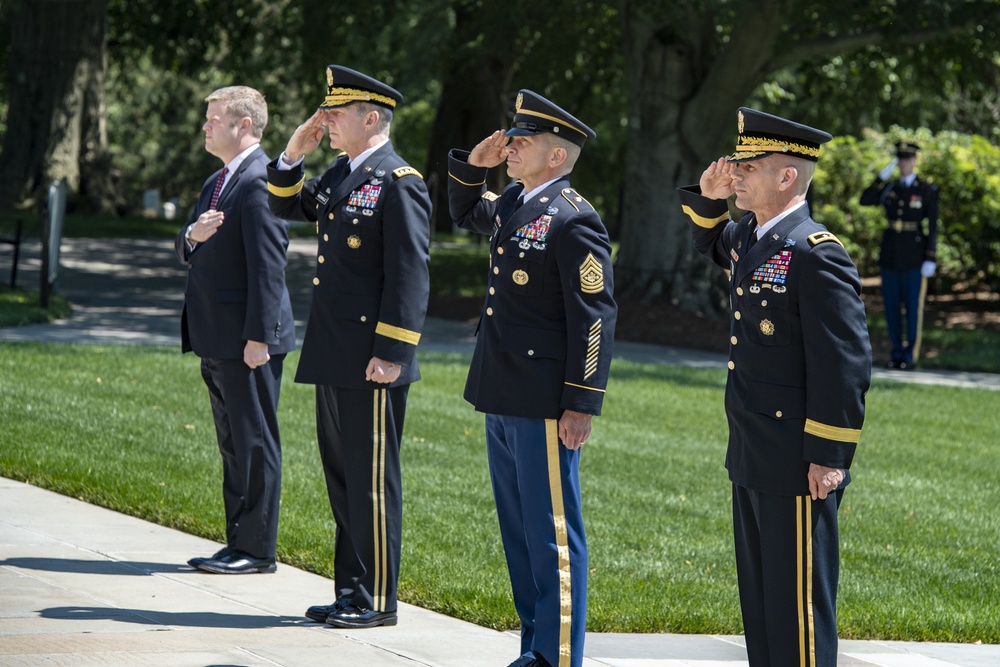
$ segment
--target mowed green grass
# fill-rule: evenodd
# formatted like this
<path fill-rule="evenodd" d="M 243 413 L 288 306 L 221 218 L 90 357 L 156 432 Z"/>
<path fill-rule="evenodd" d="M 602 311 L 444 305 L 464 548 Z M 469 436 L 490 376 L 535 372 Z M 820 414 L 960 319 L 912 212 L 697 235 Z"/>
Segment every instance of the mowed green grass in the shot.
<path fill-rule="evenodd" d="M 841 513 L 842 571 L 839 606 L 843 637 L 1000 643 L 1000 487 L 996 477 L 1000 461 L 1000 394 L 990 391 L 876 382 L 868 397 L 869 414 Z M 602 417 L 584 451 L 581 472 L 590 552 L 589 631 L 741 633 L 732 544 L 729 483 L 723 465 L 727 428 L 722 405 L 726 370 L 698 370 L 615 361 Z M 0 474 L 220 541 L 223 533 L 219 463 L 209 405 L 195 358 L 167 348 L 41 344 L 0 344 Z M 516 628 L 491 494 L 484 448 L 483 418 L 460 398 L 469 360 L 465 355 L 422 354 L 423 380 L 411 388 L 402 456 L 404 481 L 404 535 L 400 595 L 403 600 L 496 628 Z M 288 357 L 280 411 L 284 451 L 284 477 L 279 559 L 328 576 L 332 575 L 332 523 L 315 444 L 312 388 L 290 382 L 299 355 Z M 333 583 L 302 606 L 331 601 Z"/>

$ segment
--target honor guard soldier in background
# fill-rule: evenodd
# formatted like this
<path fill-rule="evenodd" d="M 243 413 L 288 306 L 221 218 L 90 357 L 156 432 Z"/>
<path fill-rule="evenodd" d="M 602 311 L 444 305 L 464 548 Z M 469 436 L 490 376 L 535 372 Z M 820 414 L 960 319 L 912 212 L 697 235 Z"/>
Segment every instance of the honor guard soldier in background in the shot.
<path fill-rule="evenodd" d="M 827 133 L 768 114 L 741 107 L 738 116 L 739 137 L 735 154 L 710 163 L 697 185 L 679 191 L 698 251 L 730 273 L 731 342 L 725 403 L 730 432 L 726 463 L 732 485 L 735 547 L 740 598 L 750 667 L 835 667 L 837 660 L 836 596 L 839 576 L 838 510 L 861 431 L 870 376 L 871 352 L 858 272 L 839 239 L 811 219 L 805 198 L 822 145 L 832 137 Z M 728 217 L 727 199 L 735 193 L 735 205 L 748 213 L 737 222 Z"/>
<path fill-rule="evenodd" d="M 201 375 L 208 389 L 223 467 L 222 487 L 226 525 L 226 547 L 210 557 L 197 557 L 187 561 L 192 567 L 216 574 L 274 573 L 280 502 L 282 465 L 281 446 L 277 414 L 284 358 L 295 346 L 294 320 L 285 278 L 288 226 L 268 209 L 266 179 L 267 156 L 259 144 L 269 116 L 263 94 L 246 86 L 229 86 L 215 91 L 206 98 L 205 149 L 221 160 L 225 166 L 206 180 L 190 220 L 174 241 L 178 258 L 189 267 L 181 327 L 183 352 L 193 351 L 201 360 Z"/>
<path fill-rule="evenodd" d="M 415 353 L 424 322 L 429 292 L 429 220 L 431 204 L 422 176 L 394 152 L 389 136 L 393 111 L 403 96 L 384 83 L 350 69 L 332 64 L 327 69 L 328 95 L 318 110 L 294 132 L 282 156 L 267 167 L 271 211 L 284 218 L 317 222 L 318 250 L 312 302 L 295 382 L 316 385 L 317 435 L 335 527 L 335 602 L 308 608 L 307 617 L 345 629 L 397 624 L 397 584 L 400 561 L 402 508 L 399 452 L 409 385 L 421 378 Z M 327 130 L 331 147 L 343 151 L 323 174 L 305 182 L 302 158 L 317 148 Z"/>
<path fill-rule="evenodd" d="M 586 140 L 597 136 L 589 127 L 551 102 L 526 89 L 518 94 L 512 129 L 495 131 L 470 152 L 454 149 L 449 154 L 449 205 L 452 218 L 462 227 L 492 237 L 488 292 L 481 316 L 475 348 L 464 397 L 486 416 L 486 435 L 491 479 L 516 610 L 521 622 L 522 654 L 511 666 L 579 667 L 582 663 L 586 620 L 588 555 L 581 508 L 579 473 L 581 447 L 590 435 L 592 417 L 600 414 L 608 376 L 617 312 L 613 294 L 611 246 L 599 214 L 570 186 L 569 177 Z M 487 170 L 504 163 L 513 181 L 499 196 L 485 189 Z"/>
<path fill-rule="evenodd" d="M 901 142 L 896 144 L 896 155 L 860 197 L 861 205 L 884 207 L 888 222 L 881 243 L 879 262 L 886 322 L 891 345 L 889 368 L 911 369 L 918 360 L 927 279 L 933 276 L 936 270 L 936 249 L 938 233 L 938 191 L 936 186 L 920 179 L 914 171 L 920 147 L 913 143 Z M 896 179 L 890 179 L 898 162 L 900 176 Z M 905 338 L 903 334 L 904 312 L 906 321 Z M 927 219 L 926 232 L 922 224 Z"/>

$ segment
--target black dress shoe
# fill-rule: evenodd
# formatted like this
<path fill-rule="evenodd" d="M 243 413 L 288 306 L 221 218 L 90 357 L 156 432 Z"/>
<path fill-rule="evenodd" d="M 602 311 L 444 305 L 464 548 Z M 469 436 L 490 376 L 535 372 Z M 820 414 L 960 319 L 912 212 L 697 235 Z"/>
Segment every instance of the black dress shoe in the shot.
<path fill-rule="evenodd" d="M 189 560 L 187 564 L 193 568 L 198 568 L 200 564 L 208 560 L 217 560 L 229 555 L 233 550 L 227 546 L 221 549 L 212 556 L 208 558 L 202 557 L 196 557 Z"/>
<path fill-rule="evenodd" d="M 333 603 L 328 605 L 317 605 L 309 607 L 304 615 L 317 623 L 325 623 L 328 617 L 332 614 L 348 606 L 349 602 L 349 598 L 340 598 Z"/>
<path fill-rule="evenodd" d="M 276 562 L 272 559 L 260 559 L 243 552 L 232 549 L 228 554 L 220 558 L 207 559 L 195 566 L 201 570 L 212 573 L 224 574 L 272 573 L 276 571 Z"/>
<path fill-rule="evenodd" d="M 550 667 L 549 663 L 542 657 L 522 656 L 507 666 L 509 667 Z"/>
<path fill-rule="evenodd" d="M 333 612 L 327 617 L 325 622 L 333 627 L 344 628 L 368 628 L 380 626 L 393 626 L 397 624 L 398 618 L 395 610 L 379 612 L 352 605 L 348 605 Z"/>

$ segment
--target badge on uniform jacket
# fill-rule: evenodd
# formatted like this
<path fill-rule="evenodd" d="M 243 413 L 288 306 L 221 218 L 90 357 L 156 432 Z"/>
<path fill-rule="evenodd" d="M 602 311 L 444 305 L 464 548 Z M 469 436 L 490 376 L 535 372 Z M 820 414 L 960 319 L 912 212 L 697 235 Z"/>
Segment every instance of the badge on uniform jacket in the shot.
<path fill-rule="evenodd" d="M 763 281 L 774 284 L 784 284 L 787 280 L 787 276 L 790 265 L 792 251 L 786 249 L 779 252 L 771 257 L 762 265 L 755 270 L 751 280 L 756 281 Z"/>
<path fill-rule="evenodd" d="M 382 186 L 367 183 L 350 193 L 348 205 L 358 207 L 369 209 L 375 208 L 379 197 Z"/>
<path fill-rule="evenodd" d="M 539 217 L 528 224 L 521 227 L 515 232 L 515 236 L 521 238 L 530 240 L 545 244 L 548 232 L 550 230 L 552 217 L 547 214 Z"/>

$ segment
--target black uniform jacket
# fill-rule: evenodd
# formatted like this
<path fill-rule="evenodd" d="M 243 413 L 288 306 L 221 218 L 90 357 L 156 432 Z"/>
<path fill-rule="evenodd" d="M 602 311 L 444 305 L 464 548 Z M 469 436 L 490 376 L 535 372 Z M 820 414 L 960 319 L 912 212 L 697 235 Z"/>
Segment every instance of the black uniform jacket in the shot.
<path fill-rule="evenodd" d="M 877 179 L 861 194 L 860 203 L 866 206 L 884 206 L 888 222 L 884 232 L 880 249 L 879 266 L 884 269 L 898 271 L 919 269 L 924 261 L 936 261 L 936 249 L 938 234 L 938 190 L 936 186 L 917 177 L 908 188 L 898 180 L 884 181 Z M 922 222 L 926 217 L 928 224 L 925 232 Z"/>
<path fill-rule="evenodd" d="M 523 190 L 522 183 L 513 183 L 499 196 L 485 190 L 486 169 L 467 165 L 468 152 L 453 150 L 449 156 L 449 205 L 452 218 L 459 226 L 491 237 L 491 255 L 487 294 L 480 320 L 477 339 L 464 396 L 479 412 L 538 419 L 558 419 L 565 409 L 593 415 L 600 415 L 612 354 L 617 307 L 613 297 L 613 275 L 609 235 L 594 208 L 571 188 L 568 178 L 559 179 L 516 211 L 502 227 L 498 226 Z"/>
<path fill-rule="evenodd" d="M 274 216 L 268 209 L 266 175 L 267 154 L 259 147 L 240 164 L 222 194 L 216 208 L 224 213 L 224 221 L 214 236 L 190 250 L 184 236 L 188 226 L 208 209 L 219 172 L 212 175 L 205 183 L 190 219 L 174 240 L 177 257 L 189 267 L 181 323 L 182 351 L 192 351 L 201 358 L 242 359 L 246 340 L 267 343 L 270 355 L 286 353 L 295 348 L 295 326 L 285 276 L 288 241 L 287 223 Z"/>
<path fill-rule="evenodd" d="M 782 219 L 747 251 L 750 236 L 756 227 L 754 214 L 746 214 L 738 223 L 729 219 L 726 201 L 703 198 L 697 186 L 680 189 L 681 201 L 688 216 L 696 248 L 714 263 L 730 271 L 731 339 L 726 405 L 730 434 L 726 463 L 732 482 L 756 491 L 782 495 L 807 495 L 809 462 L 845 470 L 851 466 L 862 427 L 871 371 L 871 351 L 858 273 L 850 257 L 835 236 L 811 219 L 807 204 Z"/>
<path fill-rule="evenodd" d="M 275 160 L 267 167 L 271 211 L 283 218 L 317 222 L 318 250 L 314 288 L 303 346 L 295 382 L 363 389 L 382 386 L 365 380 L 365 370 L 372 356 L 403 366 L 400 376 L 390 387 L 408 384 L 421 378 L 415 352 L 425 319 L 429 290 L 429 220 L 431 204 L 422 176 L 394 152 L 391 142 L 385 143 L 344 179 L 350 159 L 341 154 L 324 174 L 305 183 L 302 164 L 290 170 L 278 170 Z"/>

